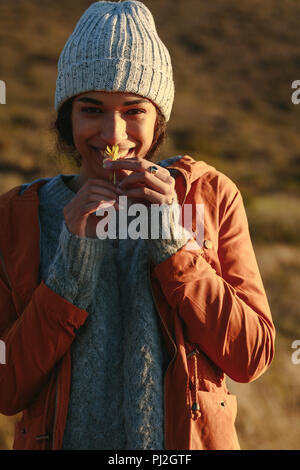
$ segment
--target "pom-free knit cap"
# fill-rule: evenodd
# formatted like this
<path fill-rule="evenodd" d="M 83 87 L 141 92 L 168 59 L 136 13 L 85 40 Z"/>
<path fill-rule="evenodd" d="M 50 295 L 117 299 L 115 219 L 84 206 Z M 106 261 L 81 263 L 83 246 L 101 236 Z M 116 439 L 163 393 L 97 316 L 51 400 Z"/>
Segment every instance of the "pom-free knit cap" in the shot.
<path fill-rule="evenodd" d="M 56 111 L 69 97 L 88 91 L 116 91 L 137 94 L 149 99 L 158 106 L 168 122 L 170 116 L 174 98 L 174 86 L 172 68 L 169 52 L 158 36 L 152 14 L 142 2 L 132 0 L 119 2 L 105 1 L 99 1 L 94 3 L 87 9 L 79 20 L 73 32 L 65 44 L 58 61 L 58 75 L 56 83 L 55 106 Z"/>

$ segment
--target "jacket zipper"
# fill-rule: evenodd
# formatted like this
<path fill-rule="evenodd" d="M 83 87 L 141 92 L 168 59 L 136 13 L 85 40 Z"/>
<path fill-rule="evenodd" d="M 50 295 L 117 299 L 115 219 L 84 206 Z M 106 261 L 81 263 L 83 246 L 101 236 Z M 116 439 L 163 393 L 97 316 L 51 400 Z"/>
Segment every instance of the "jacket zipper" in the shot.
<path fill-rule="evenodd" d="M 195 381 L 194 385 L 191 379 L 192 387 L 191 393 L 192 397 L 192 405 L 191 409 L 192 413 L 192 419 L 197 420 L 201 415 L 199 403 L 197 401 L 196 390 L 197 392 L 197 353 L 199 353 L 197 348 L 187 354 L 187 359 L 188 359 L 193 356 L 194 364 L 194 383 Z M 185 191 L 185 195 L 181 206 L 183 206 L 186 200 L 188 194 L 187 187 L 187 181 L 186 177 L 180 168 L 174 167 L 171 168 L 175 169 L 182 175 L 185 182 L 186 189 Z"/>
<path fill-rule="evenodd" d="M 177 348 L 176 344 L 173 339 L 171 334 L 165 322 L 160 313 L 154 294 L 152 287 L 151 281 L 150 270 L 150 264 L 148 267 L 148 275 L 150 286 L 151 291 L 153 300 L 158 314 L 162 323 L 169 338 L 174 348 L 174 352 L 173 356 L 168 365 L 166 371 L 166 373 L 170 366 L 173 362 L 176 356 L 177 352 Z"/>
<path fill-rule="evenodd" d="M 191 412 L 192 410 L 192 419 L 196 420 L 201 416 L 199 402 L 198 404 L 197 397 L 197 388 L 198 376 L 197 359 L 197 355 L 199 352 L 197 348 L 187 354 L 187 359 L 193 358 L 194 371 L 190 374 L 190 369 L 189 372 L 190 376 L 191 374 L 190 384 L 192 403 Z M 193 379 L 194 377 L 194 381 L 193 383 Z"/>
<path fill-rule="evenodd" d="M 155 298 L 152 287 L 150 273 L 150 266 L 149 264 L 148 271 L 148 275 L 152 296 L 153 300 L 158 314 L 167 334 L 170 340 L 173 345 L 175 351 L 172 358 L 169 363 L 166 370 L 165 374 L 166 374 L 169 368 L 174 361 L 175 358 L 177 354 L 178 349 L 163 318 L 162 317 Z M 199 410 L 199 406 L 195 399 L 195 404 L 194 402 L 192 406 L 192 410 L 193 418 L 196 419 L 202 414 L 197 410 Z M 179 171 L 182 175 L 184 179 L 186 188 L 185 193 L 184 199 L 182 203 L 182 205 L 184 204 L 187 197 L 187 181 L 185 175 L 182 173 L 180 168 L 172 167 L 172 169 L 175 169 Z M 164 397 L 165 405 L 165 410 L 166 408 L 166 396 Z M 196 407 L 198 408 L 194 410 L 195 406 Z"/>
<path fill-rule="evenodd" d="M 177 352 L 177 347 L 164 320 L 161 315 L 158 307 L 156 301 L 153 291 L 151 281 L 150 265 L 148 265 L 148 277 L 152 295 L 153 300 L 158 314 L 167 334 L 174 348 L 174 353 L 172 358 L 167 367 L 166 371 L 166 373 L 170 366 L 173 362 L 176 356 Z M 180 168 L 179 172 L 183 175 L 187 189 L 187 185 L 185 176 L 181 173 Z M 185 192 L 185 197 L 183 202 L 183 204 L 187 196 L 187 190 Z M 170 169 L 174 169 L 174 167 L 167 167 L 167 169 L 172 168 Z M 175 167 L 176 171 L 178 168 Z"/>

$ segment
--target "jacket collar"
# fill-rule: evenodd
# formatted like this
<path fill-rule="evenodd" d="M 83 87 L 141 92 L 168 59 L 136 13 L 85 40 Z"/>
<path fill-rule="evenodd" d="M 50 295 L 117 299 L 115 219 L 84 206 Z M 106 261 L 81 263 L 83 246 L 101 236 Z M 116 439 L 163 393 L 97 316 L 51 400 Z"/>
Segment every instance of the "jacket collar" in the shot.
<path fill-rule="evenodd" d="M 200 178 L 209 171 L 217 171 L 214 167 L 209 165 L 203 161 L 196 161 L 191 156 L 185 155 L 175 161 L 170 165 L 166 166 L 169 170 L 176 171 L 182 176 L 181 182 L 180 179 L 176 180 L 176 186 L 178 197 L 180 193 L 179 202 L 182 206 L 190 190 L 192 185 L 196 180 Z M 168 162 L 168 160 L 165 161 Z"/>

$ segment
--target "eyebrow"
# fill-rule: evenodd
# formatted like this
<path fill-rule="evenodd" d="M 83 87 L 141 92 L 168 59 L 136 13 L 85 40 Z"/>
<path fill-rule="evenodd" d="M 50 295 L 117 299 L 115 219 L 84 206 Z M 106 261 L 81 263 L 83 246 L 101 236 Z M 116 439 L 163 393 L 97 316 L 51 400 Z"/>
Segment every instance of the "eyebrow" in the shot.
<path fill-rule="evenodd" d="M 88 97 L 83 97 L 76 100 L 78 101 L 86 103 L 91 103 L 97 105 L 104 106 L 103 102 L 94 98 Z M 124 102 L 123 105 L 123 106 L 127 106 L 145 103 L 149 103 L 149 101 L 145 99 L 141 98 L 141 99 L 132 100 Z"/>

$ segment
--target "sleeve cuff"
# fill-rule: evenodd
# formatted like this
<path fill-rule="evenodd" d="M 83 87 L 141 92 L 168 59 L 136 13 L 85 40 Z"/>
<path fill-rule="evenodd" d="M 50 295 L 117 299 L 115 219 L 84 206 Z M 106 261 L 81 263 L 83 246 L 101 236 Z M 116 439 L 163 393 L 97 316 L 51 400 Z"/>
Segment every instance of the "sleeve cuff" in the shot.
<path fill-rule="evenodd" d="M 179 218 L 181 207 L 178 202 L 176 191 L 173 202 L 169 205 L 162 205 L 162 209 L 161 211 L 162 215 L 158 222 L 156 216 L 155 218 L 150 210 L 149 218 L 151 227 L 151 237 L 146 242 L 147 249 L 149 257 L 154 264 L 158 264 L 174 254 L 189 242 L 193 237 L 191 233 L 180 224 Z M 152 225 L 156 223 L 156 227 Z"/>
<path fill-rule="evenodd" d="M 77 307 L 85 309 L 92 299 L 97 280 L 98 268 L 103 256 L 104 246 L 104 240 L 80 237 L 69 232 L 64 220 L 56 253 L 53 261 L 50 266 L 47 278 L 45 284 L 50 288 L 70 302 L 75 304 Z"/>

